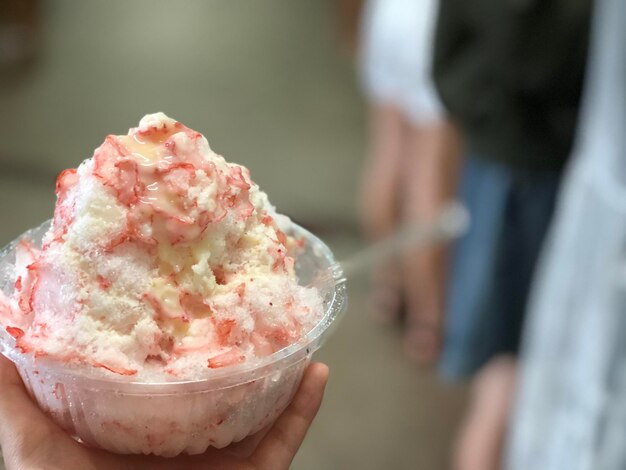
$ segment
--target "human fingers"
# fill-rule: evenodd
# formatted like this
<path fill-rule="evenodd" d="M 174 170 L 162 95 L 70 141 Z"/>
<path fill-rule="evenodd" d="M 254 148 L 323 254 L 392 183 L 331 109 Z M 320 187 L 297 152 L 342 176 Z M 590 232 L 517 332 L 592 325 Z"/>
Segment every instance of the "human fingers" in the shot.
<path fill-rule="evenodd" d="M 287 469 L 301 445 L 308 430 L 320 407 L 329 374 L 329 369 L 324 363 L 314 363 L 307 368 L 299 388 L 292 402 L 281 415 L 260 443 L 250 460 L 260 469 Z"/>

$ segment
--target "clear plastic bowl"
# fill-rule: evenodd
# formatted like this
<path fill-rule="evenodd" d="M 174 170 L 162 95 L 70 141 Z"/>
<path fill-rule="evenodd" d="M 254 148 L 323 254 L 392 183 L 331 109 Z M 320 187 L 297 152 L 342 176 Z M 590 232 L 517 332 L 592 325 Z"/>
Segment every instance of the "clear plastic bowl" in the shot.
<path fill-rule="evenodd" d="M 300 341 L 253 363 L 245 363 L 212 370 L 210 376 L 202 380 L 160 383 L 127 382 L 91 376 L 88 370 L 77 372 L 52 361 L 22 353 L 15 348 L 15 340 L 0 327 L 0 352 L 14 362 L 31 396 L 46 413 L 72 436 L 89 445 L 118 453 L 138 453 L 172 456 L 182 453 L 195 454 L 202 453 L 210 446 L 221 448 L 255 433 L 273 422 L 291 401 L 312 355 L 323 343 L 346 309 L 347 301 L 343 274 L 330 249 L 316 237 L 293 223 L 291 234 L 305 239 L 304 249 L 296 258 L 296 268 L 301 285 L 316 284 L 324 300 L 325 312 L 319 323 Z M 12 292 L 14 283 L 15 241 L 0 251 L 0 288 L 9 296 Z M 23 234 L 38 244 L 49 226 L 48 222 Z"/>

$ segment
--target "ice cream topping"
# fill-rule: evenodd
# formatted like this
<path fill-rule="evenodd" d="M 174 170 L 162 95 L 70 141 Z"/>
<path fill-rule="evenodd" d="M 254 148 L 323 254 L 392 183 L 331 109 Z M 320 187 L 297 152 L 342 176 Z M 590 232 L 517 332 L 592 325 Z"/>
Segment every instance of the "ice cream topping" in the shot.
<path fill-rule="evenodd" d="M 229 163 L 211 150 L 205 137 L 161 113 L 145 116 L 126 136 L 109 135 L 93 155 L 76 169 L 64 170 L 57 179 L 57 202 L 53 221 L 40 249 L 25 239 L 17 247 L 14 295 L 7 297 L 0 295 L 0 325 L 15 338 L 17 347 L 24 352 L 80 367 L 95 367 L 105 373 L 144 379 L 191 379 L 206 376 L 211 370 L 269 355 L 301 338 L 321 317 L 323 306 L 317 290 L 300 286 L 294 272 L 294 251 L 299 243 L 280 230 L 289 220 L 277 214 L 244 166 Z"/>

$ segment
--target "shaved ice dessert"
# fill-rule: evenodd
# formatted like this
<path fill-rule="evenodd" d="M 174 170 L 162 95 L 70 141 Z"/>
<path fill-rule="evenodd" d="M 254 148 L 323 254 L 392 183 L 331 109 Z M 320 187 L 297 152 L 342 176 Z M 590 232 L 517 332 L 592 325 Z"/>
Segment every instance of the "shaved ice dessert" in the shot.
<path fill-rule="evenodd" d="M 57 201 L 53 220 L 18 240 L 0 253 L 0 350 L 16 364 L 25 384 L 40 406 L 73 435 L 87 443 L 117 452 L 167 455 L 203 452 L 208 446 L 223 447 L 263 428 L 274 420 L 291 399 L 313 351 L 318 348 L 329 325 L 345 305 L 342 286 L 306 286 L 306 277 L 337 266 L 327 246 L 277 212 L 243 166 L 228 162 L 211 150 L 205 137 L 161 113 L 146 116 L 125 136 L 109 135 L 93 155 L 77 168 L 63 171 L 57 179 Z"/>

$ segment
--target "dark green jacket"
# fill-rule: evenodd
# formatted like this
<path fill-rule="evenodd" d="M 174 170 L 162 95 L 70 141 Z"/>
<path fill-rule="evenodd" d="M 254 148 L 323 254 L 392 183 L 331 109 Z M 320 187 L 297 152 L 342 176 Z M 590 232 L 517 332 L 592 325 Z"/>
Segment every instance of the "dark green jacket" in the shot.
<path fill-rule="evenodd" d="M 442 99 L 452 118 L 460 125 L 470 153 L 501 161 L 514 167 L 531 170 L 559 169 L 567 159 L 575 133 L 587 52 L 588 28 L 591 11 L 591 0 L 440 0 L 440 11 L 437 28 L 434 64 L 435 80 Z"/>

